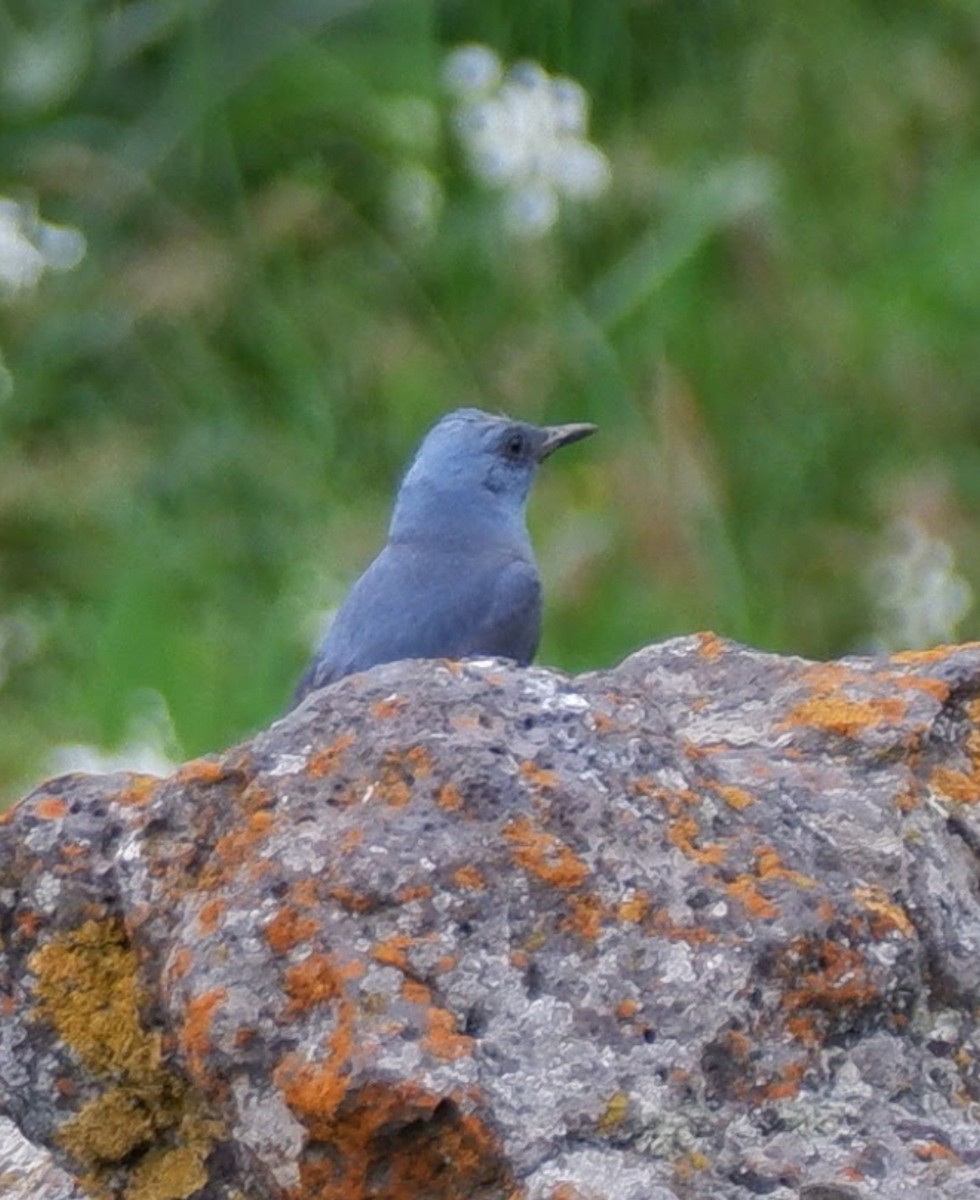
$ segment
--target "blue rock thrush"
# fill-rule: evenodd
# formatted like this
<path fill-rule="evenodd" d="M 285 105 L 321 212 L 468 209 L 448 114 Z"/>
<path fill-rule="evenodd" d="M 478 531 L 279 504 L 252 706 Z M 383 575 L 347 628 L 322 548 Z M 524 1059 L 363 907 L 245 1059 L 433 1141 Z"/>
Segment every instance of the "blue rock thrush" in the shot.
<path fill-rule="evenodd" d="M 523 665 L 531 661 L 538 647 L 541 611 L 541 584 L 525 520 L 526 501 L 538 464 L 553 451 L 596 431 L 590 423 L 539 427 L 472 409 L 460 409 L 441 418 L 424 439 L 398 491 L 386 546 L 351 589 L 295 693 L 294 704 L 312 690 L 375 665 L 409 658 L 503 656 Z"/>

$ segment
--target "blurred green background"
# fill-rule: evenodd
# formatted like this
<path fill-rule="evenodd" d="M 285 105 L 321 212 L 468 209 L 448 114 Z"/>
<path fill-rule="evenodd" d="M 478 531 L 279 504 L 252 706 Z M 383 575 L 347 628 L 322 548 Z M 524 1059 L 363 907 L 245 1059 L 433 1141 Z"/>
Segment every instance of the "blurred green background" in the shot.
<path fill-rule="evenodd" d="M 57 767 L 52 748 L 77 743 L 110 750 L 142 741 L 176 757 L 224 747 L 279 715 L 329 610 L 381 543 L 396 478 L 424 430 L 445 410 L 466 403 L 546 422 L 595 420 L 601 435 L 549 461 L 534 495 L 530 518 L 548 590 L 541 661 L 574 671 L 611 664 L 644 643 L 704 627 L 770 649 L 820 657 L 977 634 L 971 593 L 980 586 L 980 13 L 975 0 L 825 0 L 816 6 L 745 0 L 535 0 L 139 0 L 0 3 L 0 194 L 84 235 L 88 250 L 75 268 L 8 283 L 0 300 L 0 796 Z M 609 186 L 592 200 L 562 201 L 558 224 L 536 235 L 515 233 L 502 218 L 505 191 L 479 180 L 459 140 L 444 76 L 447 53 L 470 42 L 580 82 L 591 100 L 588 137 L 609 161 Z"/>

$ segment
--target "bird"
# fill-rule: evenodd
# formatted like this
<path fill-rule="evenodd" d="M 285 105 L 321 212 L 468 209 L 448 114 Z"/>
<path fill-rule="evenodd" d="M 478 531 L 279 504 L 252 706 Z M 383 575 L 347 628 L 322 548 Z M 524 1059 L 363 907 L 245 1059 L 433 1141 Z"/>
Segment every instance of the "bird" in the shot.
<path fill-rule="evenodd" d="M 313 691 L 374 666 L 405 659 L 503 657 L 527 666 L 537 653 L 541 620 L 541 582 L 526 522 L 526 502 L 539 464 L 556 450 L 593 434 L 597 426 L 585 423 L 539 426 L 472 408 L 459 408 L 443 416 L 425 436 L 398 488 L 385 546 L 351 588 L 294 693 L 294 707 Z"/>

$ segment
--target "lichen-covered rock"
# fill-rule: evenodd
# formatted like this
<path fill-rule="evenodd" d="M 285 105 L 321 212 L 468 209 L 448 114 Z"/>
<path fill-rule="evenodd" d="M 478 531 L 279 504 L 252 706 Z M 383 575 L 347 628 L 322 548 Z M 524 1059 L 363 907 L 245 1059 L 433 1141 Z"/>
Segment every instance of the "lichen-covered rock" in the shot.
<path fill-rule="evenodd" d="M 136 776 L 55 779 L 20 803 L 0 831 L 0 1088 L 5 1112 L 94 1195 L 131 1200 L 411 1200 L 739 1200 L 763 1194 L 777 1200 L 955 1200 L 980 1195 L 980 1033 L 975 1010 L 980 971 L 980 646 L 823 665 L 764 655 L 701 634 L 644 650 L 614 670 L 575 678 L 493 662 L 391 664 L 325 689 L 251 743 L 160 780 Z"/>

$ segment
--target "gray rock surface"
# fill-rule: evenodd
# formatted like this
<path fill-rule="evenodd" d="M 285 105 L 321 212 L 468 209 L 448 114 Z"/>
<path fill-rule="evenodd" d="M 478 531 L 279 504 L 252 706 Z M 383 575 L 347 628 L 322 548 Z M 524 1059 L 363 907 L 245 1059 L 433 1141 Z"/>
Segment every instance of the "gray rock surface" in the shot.
<path fill-rule="evenodd" d="M 70 1176 L 56 1166 L 48 1153 L 26 1140 L 14 1124 L 6 1118 L 0 1117 L 0 1196 L 5 1200 L 83 1200 L 85 1194 Z"/>
<path fill-rule="evenodd" d="M 135 1200 L 254 1197 L 300 1200 L 745 1200 L 756 1195 L 781 1200 L 966 1200 L 980 1195 L 980 1032 L 975 1011 L 980 959 L 980 646 L 825 664 L 766 655 L 700 634 L 643 650 L 616 669 L 575 678 L 493 662 L 391 664 L 325 689 L 248 745 L 187 765 L 165 782 L 142 776 L 66 777 L 43 785 L 8 815 L 0 834 L 0 1095 L 8 1115 L 92 1193 Z"/>

